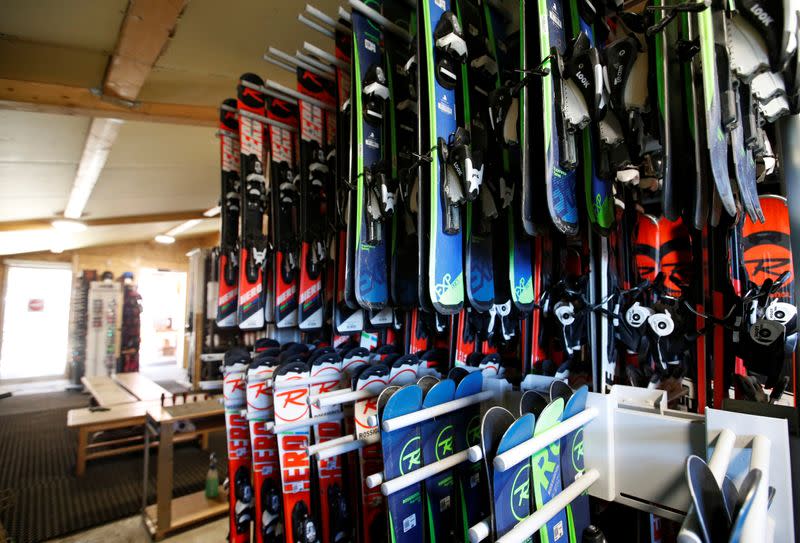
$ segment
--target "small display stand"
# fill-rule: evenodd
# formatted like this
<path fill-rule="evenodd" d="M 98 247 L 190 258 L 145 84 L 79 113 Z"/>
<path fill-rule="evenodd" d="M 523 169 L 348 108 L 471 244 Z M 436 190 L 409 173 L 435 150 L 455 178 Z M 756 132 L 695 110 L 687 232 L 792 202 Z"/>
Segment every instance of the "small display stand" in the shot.
<path fill-rule="evenodd" d="M 202 491 L 173 499 L 173 452 L 175 423 L 179 421 L 190 422 L 199 430 L 212 431 L 225 430 L 224 408 L 217 399 L 169 406 L 155 406 L 147 410 L 145 426 L 145 442 L 142 511 L 143 522 L 151 537 L 158 541 L 170 532 L 226 514 L 228 510 L 228 500 L 221 485 L 217 499 L 208 499 Z M 156 495 L 156 503 L 147 505 L 149 465 L 149 442 L 154 436 L 158 441 Z"/>

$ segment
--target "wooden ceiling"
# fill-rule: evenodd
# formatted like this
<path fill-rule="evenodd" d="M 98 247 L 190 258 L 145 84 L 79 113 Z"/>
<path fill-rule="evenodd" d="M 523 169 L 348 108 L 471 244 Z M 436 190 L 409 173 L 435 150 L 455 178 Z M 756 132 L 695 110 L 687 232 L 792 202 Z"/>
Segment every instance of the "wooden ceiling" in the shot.
<path fill-rule="evenodd" d="M 91 220 L 151 215 L 157 222 L 90 227 L 86 232 L 65 237 L 66 249 L 147 238 L 180 224 L 181 219 L 163 220 L 167 215 L 210 208 L 217 203 L 219 187 L 218 144 L 214 136 L 216 109 L 221 100 L 234 94 L 238 75 L 249 70 L 293 88 L 293 76 L 263 61 L 261 56 L 270 44 L 292 54 L 305 40 L 332 51 L 332 43 L 296 20 L 305 3 L 270 0 L 119 0 L 5 0 L 0 3 L 0 235 L 0 254 L 48 250 L 50 241 L 42 230 L 19 230 L 20 221 L 42 221 L 60 217 L 66 207 L 93 117 L 115 117 L 123 120 L 82 217 Z M 164 45 L 156 48 L 141 42 L 125 15 L 148 9 L 165 10 L 177 18 L 175 24 L 158 27 Z M 333 16 L 339 4 L 334 0 L 315 0 L 312 4 Z M 207 220 L 183 235 L 217 229 L 215 220 Z M 113 96 L 137 100 L 133 107 L 115 100 Z M 141 59 L 154 58 L 150 67 Z M 108 81 L 123 82 L 112 88 Z"/>

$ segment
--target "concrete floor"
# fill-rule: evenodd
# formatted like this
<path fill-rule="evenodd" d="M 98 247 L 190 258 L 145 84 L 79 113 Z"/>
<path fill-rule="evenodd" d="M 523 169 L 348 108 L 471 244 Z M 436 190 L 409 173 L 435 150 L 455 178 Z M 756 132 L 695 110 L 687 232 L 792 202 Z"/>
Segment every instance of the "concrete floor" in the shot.
<path fill-rule="evenodd" d="M 142 523 L 141 517 L 137 515 L 94 528 L 63 538 L 54 539 L 47 543 L 150 543 L 151 541 Z M 228 517 L 222 517 L 208 523 L 199 525 L 195 528 L 180 532 L 161 541 L 171 543 L 201 543 L 222 542 L 226 541 L 228 530 Z"/>

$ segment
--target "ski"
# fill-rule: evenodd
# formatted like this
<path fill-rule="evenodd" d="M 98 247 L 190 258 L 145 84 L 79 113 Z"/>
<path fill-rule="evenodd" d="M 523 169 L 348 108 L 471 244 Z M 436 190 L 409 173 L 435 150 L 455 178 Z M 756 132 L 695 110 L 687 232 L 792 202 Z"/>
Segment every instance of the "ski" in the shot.
<path fill-rule="evenodd" d="M 393 195 L 388 190 L 388 179 L 384 154 L 385 146 L 383 132 L 386 104 L 389 94 L 381 48 L 383 40 L 381 29 L 374 23 L 358 12 L 354 12 L 351 17 L 353 29 L 353 84 L 351 121 L 354 126 L 353 136 L 355 154 L 352 172 L 357 184 L 356 194 L 355 217 L 350 216 L 355 222 L 354 253 L 354 289 L 357 302 L 364 309 L 380 311 L 388 304 L 389 288 L 387 273 L 387 234 L 386 213 L 393 209 Z M 380 0 L 374 0 L 369 5 L 380 12 L 381 4 Z"/>
<path fill-rule="evenodd" d="M 451 316 L 462 309 L 464 298 L 463 257 L 461 207 L 467 198 L 473 199 L 474 171 L 464 127 L 458 125 L 456 94 L 461 65 L 466 59 L 466 47 L 461 28 L 448 0 L 423 0 L 418 32 L 421 37 L 420 55 L 426 55 L 425 69 L 420 78 L 425 90 L 420 96 L 420 104 L 427 104 L 427 111 L 423 117 L 427 119 L 429 126 L 423 150 L 430 160 L 426 175 L 429 180 L 430 243 L 428 260 L 429 296 L 436 312 Z"/>
<path fill-rule="evenodd" d="M 270 176 L 272 189 L 271 202 L 271 227 L 275 253 L 273 270 L 275 314 L 274 320 L 278 328 L 297 327 L 298 317 L 298 225 L 297 208 L 299 200 L 295 164 L 295 134 L 287 128 L 270 125 Z M 276 97 L 271 97 L 267 110 L 267 117 L 293 127 L 297 127 L 297 105 Z"/>
<path fill-rule="evenodd" d="M 237 313 L 239 328 L 245 330 L 260 329 L 265 325 L 264 303 L 267 287 L 264 280 L 264 271 L 267 264 L 268 242 L 264 232 L 264 216 L 267 204 L 267 190 L 265 172 L 263 163 L 264 151 L 264 128 L 261 122 L 245 114 L 252 113 L 263 117 L 265 112 L 264 96 L 262 92 L 240 83 L 238 87 L 238 107 L 240 111 L 239 123 L 241 174 L 241 243 L 239 263 L 239 283 Z M 263 86 L 263 80 L 255 74 L 246 73 L 240 79 L 255 86 Z"/>
<path fill-rule="evenodd" d="M 418 483 L 387 496 L 387 503 L 389 534 L 389 541 L 393 543 L 413 543 L 423 540 L 423 508 L 422 485 Z M 415 424 L 390 432 L 381 431 L 381 444 L 383 452 L 384 477 L 388 480 L 410 473 L 422 466 L 421 438 L 419 425 Z M 417 411 L 422 408 L 423 391 L 419 386 L 413 385 L 396 390 L 379 409 L 381 422 Z"/>
<path fill-rule="evenodd" d="M 334 99 L 326 79 L 305 68 L 297 67 L 297 88 L 300 93 L 316 100 L 300 99 L 298 103 L 300 126 L 300 150 L 299 224 L 302 238 L 299 269 L 298 310 L 298 325 L 301 330 L 317 330 L 322 327 L 324 314 L 325 296 L 323 289 L 323 268 L 327 257 L 326 240 L 326 218 L 330 171 L 325 151 L 327 125 L 326 118 L 327 112 L 314 101 L 318 100 L 333 107 Z"/>
<path fill-rule="evenodd" d="M 254 496 L 251 473 L 251 447 L 248 421 L 242 414 L 247 404 L 247 394 L 245 380 L 247 369 L 250 363 L 250 353 L 243 348 L 237 347 L 225 353 L 223 365 L 224 378 L 223 391 L 226 425 L 229 483 L 229 542 L 234 543 L 251 543 L 251 527 L 254 513 L 253 508 Z"/>
<path fill-rule="evenodd" d="M 274 411 L 281 475 L 285 537 L 285 541 L 303 541 L 309 543 L 318 543 L 321 532 L 318 522 L 312 517 L 311 494 L 311 467 L 307 449 L 310 442 L 309 427 L 281 431 L 277 430 L 278 425 L 295 423 L 310 416 L 308 401 L 309 389 L 308 385 L 291 386 L 291 381 L 309 378 L 309 366 L 296 355 L 289 353 L 288 360 L 279 366 L 273 374 L 274 404 Z"/>
<path fill-rule="evenodd" d="M 428 541 L 447 541 L 455 536 L 455 486 L 452 469 L 425 479 L 425 507 L 427 514 L 426 532 Z M 422 459 L 425 466 L 454 454 L 454 429 L 449 414 L 425 420 L 421 424 L 421 441 Z M 453 400 L 455 395 L 455 383 L 451 380 L 447 379 L 439 382 L 426 393 L 422 404 L 422 408 L 430 408 Z"/>
<path fill-rule="evenodd" d="M 247 417 L 249 424 L 251 442 L 255 516 L 253 528 L 256 543 L 271 543 L 281 538 L 284 531 L 281 498 L 281 484 L 277 442 L 274 434 L 268 426 L 274 419 L 273 396 L 272 388 L 266 385 L 278 364 L 277 358 L 267 351 L 256 355 L 247 371 L 246 397 L 247 401 Z"/>
<path fill-rule="evenodd" d="M 226 99 L 220 108 L 220 119 L 219 134 L 221 150 L 221 174 L 222 188 L 220 204 L 220 220 L 219 273 L 219 288 L 217 304 L 216 322 L 218 326 L 227 328 L 237 326 L 238 280 L 238 260 L 239 216 L 241 203 L 239 170 L 240 166 L 238 136 L 239 138 L 239 123 L 236 111 L 238 102 L 234 99 Z"/>
<path fill-rule="evenodd" d="M 342 459 L 338 456 L 325 459 L 317 459 L 316 464 L 316 476 L 317 484 L 314 492 L 318 492 L 319 512 L 318 516 L 321 529 L 321 539 L 323 543 L 342 541 L 352 538 L 352 512 L 345 494 Z M 311 367 L 310 378 L 330 377 L 330 381 L 321 382 L 310 385 L 310 395 L 317 395 L 337 390 L 341 381 L 341 362 L 335 351 L 324 353 L 324 348 L 318 347 L 310 360 Z M 322 422 L 314 426 L 314 444 L 320 444 L 342 437 L 342 423 L 337 421 L 331 422 Z M 311 404 L 310 415 L 314 417 L 340 413 L 341 406 L 321 407 Z"/>
<path fill-rule="evenodd" d="M 549 501 L 562 490 L 561 468 L 560 461 L 560 441 L 555 441 L 547 447 L 534 454 L 532 458 L 532 482 L 534 489 L 535 503 L 536 509 L 540 508 Z M 565 542 L 569 539 L 566 513 L 562 510 L 544 525 L 539 532 L 541 543 L 547 543 Z M 537 435 L 561 422 L 564 408 L 564 402 L 562 398 L 557 398 L 545 407 L 537 418 L 533 435 Z"/>

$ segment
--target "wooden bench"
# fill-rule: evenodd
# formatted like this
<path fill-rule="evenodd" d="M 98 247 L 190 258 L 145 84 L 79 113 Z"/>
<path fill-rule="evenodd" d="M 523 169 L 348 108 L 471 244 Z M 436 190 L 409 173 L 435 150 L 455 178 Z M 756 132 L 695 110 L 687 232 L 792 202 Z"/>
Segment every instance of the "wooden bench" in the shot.
<path fill-rule="evenodd" d="M 126 437 L 92 440 L 94 433 L 126 428 L 135 428 L 144 426 L 147 409 L 160 407 L 160 396 L 158 401 L 136 401 L 112 405 L 104 405 L 105 410 L 98 411 L 91 408 L 71 409 L 67 415 L 67 426 L 78 430 L 78 443 L 76 463 L 76 474 L 81 477 L 85 472 L 87 460 L 112 456 L 144 449 L 143 432 Z M 177 443 L 199 439 L 203 451 L 208 447 L 208 430 L 200 430 L 176 434 L 174 439 Z M 186 397 L 188 402 L 205 399 L 204 394 L 191 394 Z M 156 446 L 158 442 L 150 442 L 150 446 Z"/>
<path fill-rule="evenodd" d="M 141 401 L 155 401 L 160 400 L 162 396 L 168 399 L 172 399 L 172 394 L 168 391 L 150 379 L 137 372 L 131 372 L 129 373 L 118 373 L 113 376 L 113 381 L 129 392 Z"/>
<path fill-rule="evenodd" d="M 92 395 L 94 403 L 102 407 L 109 407 L 111 406 L 137 402 L 138 398 L 117 384 L 111 377 L 105 376 L 99 376 L 87 377 L 85 376 L 80 380 L 88 392 Z"/>

